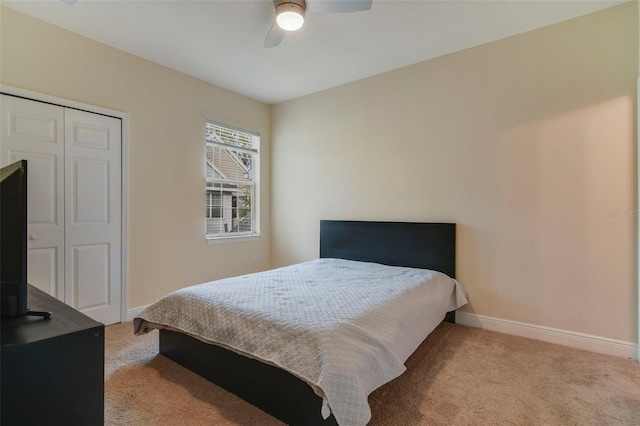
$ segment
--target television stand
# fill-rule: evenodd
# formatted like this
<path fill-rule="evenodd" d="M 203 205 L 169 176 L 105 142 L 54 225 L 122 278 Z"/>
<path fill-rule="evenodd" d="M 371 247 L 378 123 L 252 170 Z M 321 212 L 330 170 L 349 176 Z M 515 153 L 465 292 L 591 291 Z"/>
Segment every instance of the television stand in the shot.
<path fill-rule="evenodd" d="M 26 314 L 24 315 L 31 316 L 40 316 L 44 318 L 45 319 L 49 319 L 52 317 L 52 313 L 51 312 L 41 311 L 35 311 L 27 310 Z"/>
<path fill-rule="evenodd" d="M 29 313 L 38 315 L 55 312 L 55 316 L 45 320 L 28 315 L 1 318 L 0 381 L 0 422 L 1 426 L 48 425 L 104 425 L 104 325 L 90 318 L 46 293 L 30 285 L 28 289 L 28 305 L 35 309 Z"/>

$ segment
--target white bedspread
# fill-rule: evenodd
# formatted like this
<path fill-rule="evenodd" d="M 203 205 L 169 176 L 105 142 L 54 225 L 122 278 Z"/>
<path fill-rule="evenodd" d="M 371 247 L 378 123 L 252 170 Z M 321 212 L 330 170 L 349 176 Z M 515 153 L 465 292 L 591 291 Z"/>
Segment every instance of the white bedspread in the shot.
<path fill-rule="evenodd" d="M 181 331 L 206 342 L 214 343 L 284 369 L 307 382 L 319 396 L 324 398 L 340 426 L 363 425 L 370 421 L 371 413 L 367 398 L 372 391 L 403 373 L 406 359 L 441 321 L 446 313 L 467 303 L 465 292 L 456 280 L 438 272 L 411 268 L 390 267 L 378 264 L 334 259 L 320 259 L 279 269 L 201 284 L 178 290 L 145 309 L 133 322 L 136 334 L 155 328 L 169 328 Z"/>

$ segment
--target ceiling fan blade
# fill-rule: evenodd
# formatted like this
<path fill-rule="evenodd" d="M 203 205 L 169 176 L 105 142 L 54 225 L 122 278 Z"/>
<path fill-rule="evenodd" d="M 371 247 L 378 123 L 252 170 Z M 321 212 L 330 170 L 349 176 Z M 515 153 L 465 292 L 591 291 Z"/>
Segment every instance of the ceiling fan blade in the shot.
<path fill-rule="evenodd" d="M 267 35 L 264 41 L 263 47 L 270 48 L 278 46 L 281 42 L 285 35 L 286 31 L 282 29 L 274 22 Z"/>
<path fill-rule="evenodd" d="M 372 5 L 372 0 L 306 0 L 306 10 L 310 12 L 331 13 L 339 13 L 365 11 L 371 9 Z"/>

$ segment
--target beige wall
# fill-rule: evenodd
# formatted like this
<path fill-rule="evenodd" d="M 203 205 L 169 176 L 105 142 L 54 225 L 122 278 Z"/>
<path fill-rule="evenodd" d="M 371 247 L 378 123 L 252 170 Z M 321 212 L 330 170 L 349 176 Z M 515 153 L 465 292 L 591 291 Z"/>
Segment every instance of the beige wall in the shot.
<path fill-rule="evenodd" d="M 637 340 L 635 217 L 625 211 L 636 209 L 635 128 L 636 79 L 638 74 L 638 5 L 634 2 L 577 19 L 460 52 L 277 105 L 272 110 L 272 257 L 274 267 L 318 257 L 319 219 L 450 221 L 458 223 L 458 278 L 468 290 L 470 305 L 464 310 L 478 314 L 633 342 Z"/>
<path fill-rule="evenodd" d="M 134 308 L 149 304 L 173 289 L 214 279 L 268 268 L 270 243 L 269 186 L 270 106 L 238 95 L 27 16 L 6 8 L 1 8 L 0 83 L 7 85 L 128 113 L 130 125 L 129 164 L 129 181 L 128 306 Z M 207 118 L 261 134 L 262 161 L 261 174 L 261 197 L 262 237 L 257 241 L 227 244 L 207 245 L 204 238 L 204 124 Z M 260 262 L 254 263 L 256 255 L 260 256 Z"/>

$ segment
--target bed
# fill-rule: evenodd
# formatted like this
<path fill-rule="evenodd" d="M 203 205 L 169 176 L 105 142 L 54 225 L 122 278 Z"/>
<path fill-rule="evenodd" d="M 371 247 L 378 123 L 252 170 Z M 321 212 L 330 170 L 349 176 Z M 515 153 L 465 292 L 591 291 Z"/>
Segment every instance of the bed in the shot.
<path fill-rule="evenodd" d="M 262 273 L 243 276 L 233 281 L 223 280 L 179 290 L 181 298 L 197 305 L 187 308 L 177 305 L 169 309 L 174 300 L 172 294 L 150 306 L 134 320 L 135 333 L 143 333 L 155 328 L 160 329 L 160 353 L 242 398 L 288 424 L 299 425 L 365 424 L 368 420 L 366 398 L 373 389 L 401 374 L 404 361 L 441 320 L 455 323 L 455 309 L 467 302 L 464 291 L 455 280 L 455 223 L 433 223 L 336 221 L 322 220 L 320 224 L 320 256 L 318 260 Z M 292 306 L 305 314 L 295 321 L 310 321 L 311 328 L 317 328 L 322 338 L 308 337 L 306 328 L 301 338 L 288 336 L 289 324 L 276 317 L 266 327 L 249 312 L 248 325 L 236 323 L 236 312 L 252 305 L 252 299 L 275 298 L 280 305 L 293 295 L 285 291 L 278 299 L 279 287 L 271 287 L 292 277 L 314 291 L 325 278 L 352 293 L 347 309 L 356 313 L 337 327 L 316 326 L 315 306 L 343 303 L 333 295 L 312 306 L 302 297 Z M 377 339 L 367 327 L 373 322 L 383 329 L 398 318 L 398 313 L 386 314 L 372 309 L 383 293 L 390 293 L 396 311 L 408 309 L 412 318 L 421 318 L 418 328 L 402 318 L 403 332 L 381 331 L 385 345 L 375 346 L 369 342 Z M 260 281 L 269 292 L 258 296 L 238 295 L 239 286 Z M 258 331 L 258 335 L 274 336 L 250 343 L 251 350 L 237 342 L 238 335 L 246 335 L 245 328 Z M 199 305 L 214 296 L 228 299 L 229 307 L 206 308 Z M 324 338 L 328 334 L 355 339 L 354 349 Z M 215 336 L 199 329 L 203 322 L 221 324 Z M 396 276 L 410 281 L 388 287 L 379 286 L 378 281 L 395 283 Z M 430 309 L 422 309 L 423 298 L 441 300 Z M 282 342 L 283 353 L 274 355 L 271 341 Z M 423 285 L 425 273 L 439 285 Z M 413 336 L 411 343 L 398 342 L 404 334 Z M 360 369 L 377 374 L 356 374 L 351 378 L 351 372 Z M 319 340 L 330 341 L 330 350 L 319 344 Z M 323 288 L 322 293 L 334 294 L 334 287 Z M 401 299 L 414 306 L 410 308 L 398 304 Z M 198 320 L 185 319 L 192 310 Z M 231 291 L 222 295 L 210 295 L 221 291 Z M 363 362 L 362 367 L 348 362 Z M 353 276 L 352 280 L 347 283 L 346 276 Z M 399 287 L 410 290 L 395 291 Z"/>

